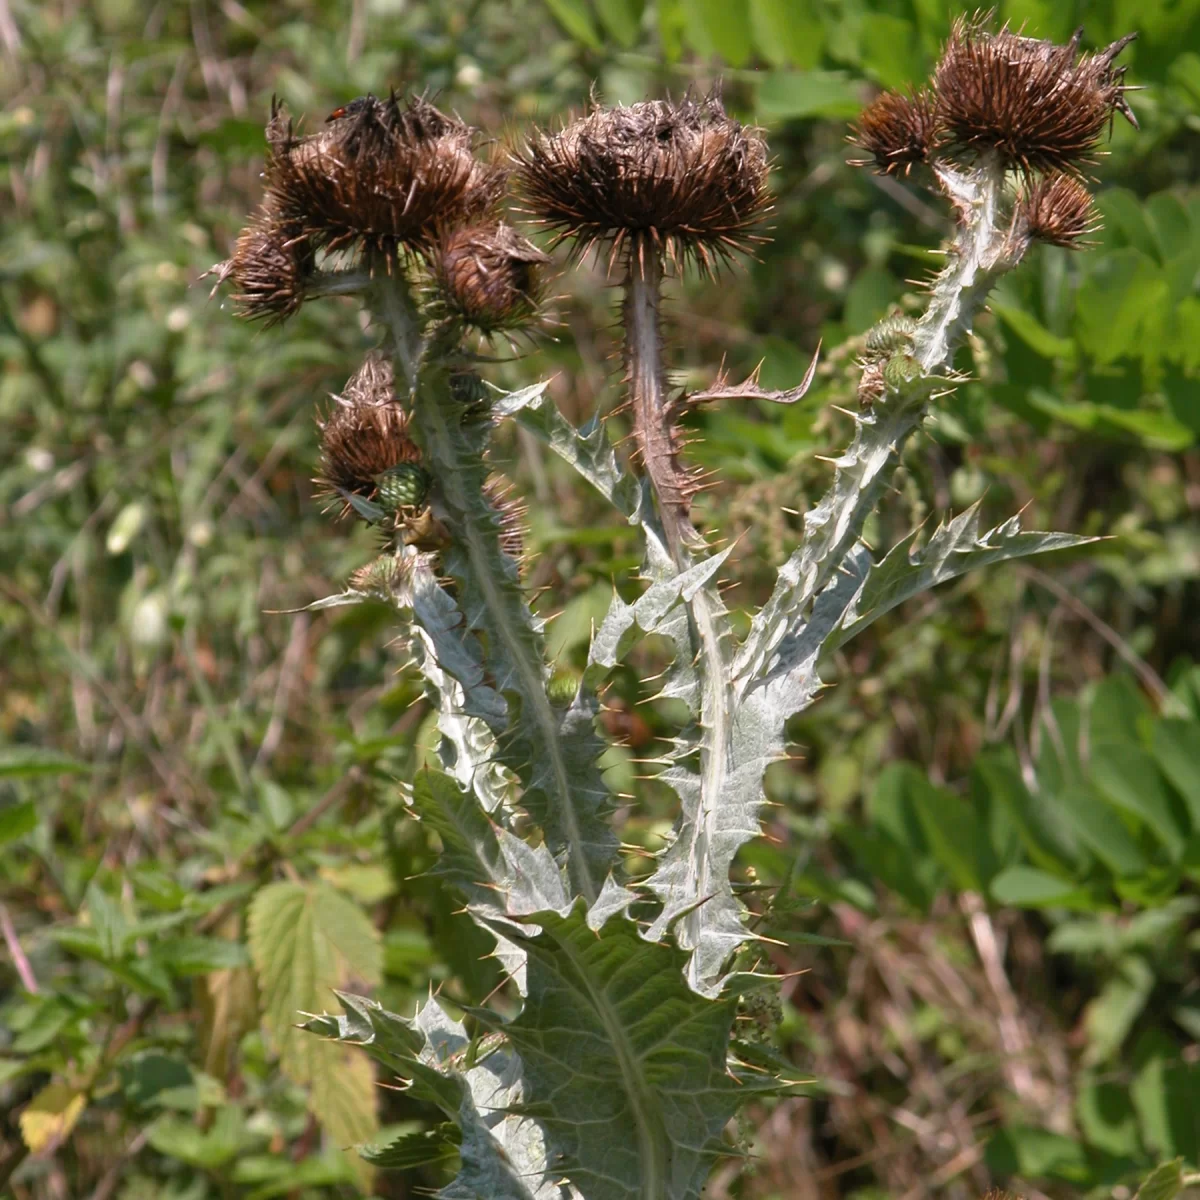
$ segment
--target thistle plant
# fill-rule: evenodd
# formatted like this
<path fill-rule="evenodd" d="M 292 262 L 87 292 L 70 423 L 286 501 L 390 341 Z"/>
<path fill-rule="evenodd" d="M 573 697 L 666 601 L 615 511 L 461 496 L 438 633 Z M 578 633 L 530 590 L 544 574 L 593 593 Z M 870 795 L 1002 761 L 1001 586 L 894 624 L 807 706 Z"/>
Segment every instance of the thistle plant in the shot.
<path fill-rule="evenodd" d="M 921 591 L 980 566 L 1079 544 L 1072 534 L 1022 531 L 1017 516 L 981 533 L 976 506 L 877 555 L 860 536 L 913 435 L 961 380 L 953 358 L 998 277 L 1016 268 L 1036 241 L 1078 247 L 1096 223 L 1082 173 L 1115 113 L 1132 120 L 1116 56 L 1128 38 L 1096 54 L 959 21 L 927 86 L 881 96 L 862 115 L 853 135 L 875 170 L 904 175 L 949 202 L 954 224 L 944 269 L 931 282 L 921 316 L 887 318 L 864 338 L 853 436 L 767 600 L 740 639 L 719 594 L 730 550 L 693 523 L 692 499 L 703 482 L 688 464 L 679 421 L 691 406 L 750 399 L 792 404 L 810 388 L 817 362 L 786 392 L 726 378 L 691 395 L 671 386 L 665 362 L 661 280 L 693 264 L 708 275 L 753 247 L 769 208 L 767 148 L 761 134 L 730 119 L 716 95 L 592 109 L 555 132 L 532 132 L 503 168 L 477 157 L 475 133 L 420 98 L 362 98 L 336 111 L 318 133 L 300 136 L 282 107 L 270 115 L 265 199 L 218 274 L 231 282 L 240 313 L 275 324 L 323 294 L 359 295 L 375 342 L 359 371 L 319 417 L 322 494 L 331 507 L 374 524 L 384 541 L 381 555 L 315 608 L 384 599 L 408 634 L 440 723 L 439 765 L 420 771 L 403 801 L 442 842 L 437 873 L 489 935 L 521 1001 L 511 1020 L 481 1002 L 463 1023 L 432 997 L 412 1017 L 388 1012 L 368 998 L 341 994 L 342 1014 L 307 1017 L 309 1031 L 366 1048 L 392 1084 L 399 1081 L 446 1114 L 439 1131 L 363 1151 L 384 1168 L 457 1154 L 459 1171 L 441 1197 L 680 1200 L 698 1196 L 733 1116 L 751 1098 L 790 1086 L 787 1066 L 737 1036 L 737 1006 L 776 987 L 732 874 L 738 848 L 760 834 L 764 770 L 786 754 L 785 723 L 815 700 L 828 656 L 880 616 Z M 522 578 L 510 503 L 495 486 L 487 455 L 495 428 L 516 422 L 574 468 L 645 540 L 641 590 L 631 602 L 615 594 L 577 682 L 552 676 Z M 577 268 L 589 250 L 621 283 L 627 401 L 635 451 L 622 463 L 599 417 L 575 429 L 538 385 L 508 394 L 486 384 L 474 339 L 529 327 L 539 312 L 547 254 L 515 229 L 501 205 L 510 189 L 521 198 L 520 213 L 571 245 Z M 653 633 L 674 650 L 660 690 L 691 713 L 656 778 L 679 797 L 674 832 L 646 876 L 623 872 L 615 800 L 600 770 L 599 689 L 640 638 Z"/>

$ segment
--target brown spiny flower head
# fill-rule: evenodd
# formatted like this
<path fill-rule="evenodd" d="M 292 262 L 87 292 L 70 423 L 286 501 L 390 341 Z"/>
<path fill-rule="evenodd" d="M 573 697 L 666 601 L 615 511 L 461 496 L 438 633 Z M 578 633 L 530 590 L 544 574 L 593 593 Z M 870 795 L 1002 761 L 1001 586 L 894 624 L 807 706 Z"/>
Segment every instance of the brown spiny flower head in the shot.
<path fill-rule="evenodd" d="M 715 93 L 703 99 L 656 100 L 609 108 L 598 107 L 556 133 L 534 132 L 516 156 L 518 181 L 529 211 L 563 240 L 571 237 L 582 254 L 598 242 L 611 241 L 613 258 L 623 250 L 642 260 L 647 253 L 674 260 L 692 258 L 704 269 L 762 240 L 752 229 L 771 207 L 767 191 L 768 153 L 760 134 L 729 118 Z"/>
<path fill-rule="evenodd" d="M 306 280 L 313 270 L 314 258 L 312 248 L 299 227 L 284 220 L 269 205 L 263 204 L 238 236 L 232 257 L 211 269 L 219 284 L 231 278 L 237 288 L 232 297 L 237 313 L 248 319 L 262 319 L 269 325 L 281 322 L 297 311 L 303 302 Z"/>
<path fill-rule="evenodd" d="M 872 165 L 877 172 L 885 174 L 894 172 L 908 174 L 914 165 L 927 161 L 937 137 L 936 103 L 930 92 L 923 89 L 909 93 L 894 91 L 883 92 L 864 110 L 852 132 L 851 139 L 870 154 L 871 158 L 854 165 Z"/>
<path fill-rule="evenodd" d="M 1085 164 L 1117 111 L 1137 125 L 1125 99 L 1124 69 L 1113 66 L 1115 58 L 1136 35 L 1128 35 L 1095 54 L 1079 55 L 1080 30 L 1064 45 L 1020 36 L 1005 29 L 993 34 L 985 28 L 986 17 L 959 17 L 936 69 L 937 118 L 944 143 L 955 152 L 998 152 L 1008 166 L 1026 172 L 1073 171 Z"/>
<path fill-rule="evenodd" d="M 1085 243 L 1085 239 L 1099 229 L 1099 220 L 1089 189 L 1075 176 L 1061 173 L 1036 179 L 1025 190 L 1018 201 L 1018 219 L 1023 232 L 1033 238 L 1054 245 L 1077 248 Z"/>
<path fill-rule="evenodd" d="M 543 291 L 542 269 L 549 260 L 548 256 L 506 224 L 494 223 L 454 228 L 444 234 L 433 257 L 434 271 L 443 300 L 450 311 L 466 324 L 487 334 L 516 328 L 528 323 L 536 314 Z"/>
<path fill-rule="evenodd" d="M 391 360 L 372 353 L 325 414 L 318 416 L 321 446 L 320 474 L 317 479 L 319 493 L 340 504 L 340 515 L 347 515 L 353 508 L 345 499 L 344 493 L 352 493 L 370 499 L 376 495 L 380 478 L 402 464 L 420 463 L 421 454 L 408 433 L 408 417 L 395 398 Z"/>
<path fill-rule="evenodd" d="M 323 130 L 311 136 L 296 137 L 285 111 L 276 104 L 266 131 L 270 150 L 266 172 L 269 204 L 288 222 L 301 228 L 314 245 L 329 250 L 357 249 L 390 262 L 402 251 L 426 250 L 446 223 L 478 219 L 494 207 L 505 187 L 505 172 L 474 157 L 475 132 L 463 123 L 445 115 L 420 96 L 401 101 L 394 94 L 384 101 L 368 95 L 334 111 Z"/>

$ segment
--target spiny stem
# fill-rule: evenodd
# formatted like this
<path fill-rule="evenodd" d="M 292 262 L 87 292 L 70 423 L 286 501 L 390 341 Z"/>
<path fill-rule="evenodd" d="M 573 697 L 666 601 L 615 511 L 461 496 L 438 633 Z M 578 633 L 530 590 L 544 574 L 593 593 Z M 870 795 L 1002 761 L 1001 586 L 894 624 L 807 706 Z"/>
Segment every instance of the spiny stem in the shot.
<path fill-rule="evenodd" d="M 676 452 L 675 436 L 667 406 L 661 347 L 660 316 L 662 265 L 657 254 L 639 245 L 630 252 L 626 283 L 625 316 L 627 371 L 635 435 L 644 466 L 658 501 L 668 545 L 677 570 L 687 566 L 685 546 L 691 526 L 687 516 L 687 497 Z"/>

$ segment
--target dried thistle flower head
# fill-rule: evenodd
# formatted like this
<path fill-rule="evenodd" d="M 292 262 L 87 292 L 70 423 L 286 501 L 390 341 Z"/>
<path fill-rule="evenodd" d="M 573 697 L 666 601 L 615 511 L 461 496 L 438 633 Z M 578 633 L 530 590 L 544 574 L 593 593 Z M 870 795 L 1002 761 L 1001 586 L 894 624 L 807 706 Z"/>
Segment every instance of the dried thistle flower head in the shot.
<path fill-rule="evenodd" d="M 673 260 L 692 258 L 704 269 L 762 239 L 751 230 L 771 206 L 767 191 L 768 157 L 764 139 L 727 116 L 716 94 L 703 99 L 657 100 L 594 110 L 553 135 L 536 131 L 517 155 L 519 184 L 531 212 L 563 239 L 574 238 L 581 253 L 599 241 L 611 241 L 613 257 L 623 250 L 642 261 L 648 253 Z"/>
<path fill-rule="evenodd" d="M 313 249 L 298 227 L 281 219 L 270 207 L 263 205 L 239 235 L 231 258 L 211 269 L 219 284 L 231 278 L 238 289 L 232 296 L 238 314 L 249 319 L 262 319 L 269 325 L 282 322 L 298 310 L 303 302 L 306 282 L 314 267 Z"/>
<path fill-rule="evenodd" d="M 1019 200 L 1019 217 L 1028 236 L 1047 243 L 1066 247 L 1079 248 L 1088 236 L 1099 229 L 1099 220 L 1089 189 L 1075 176 L 1060 173 L 1035 180 L 1023 193 Z"/>
<path fill-rule="evenodd" d="M 434 258 L 434 270 L 444 300 L 450 310 L 464 322 L 486 334 L 516 328 L 527 323 L 536 313 L 543 292 L 542 269 L 549 260 L 534 244 L 503 223 L 454 228 L 443 236 Z"/>
<path fill-rule="evenodd" d="M 1122 38 L 1098 54 L 1079 56 L 1080 31 L 1065 46 L 1020 36 L 1003 28 L 998 34 L 986 30 L 984 17 L 958 18 L 935 72 L 938 121 L 945 144 L 959 152 L 995 150 L 1010 167 L 1024 171 L 1072 171 L 1086 162 L 1117 111 L 1136 124 L 1124 97 L 1124 68 L 1113 67 L 1113 60 L 1136 35 Z"/>
<path fill-rule="evenodd" d="M 301 228 L 314 245 L 331 250 L 358 249 L 391 261 L 400 251 L 425 249 L 433 243 L 437 230 L 449 223 L 477 219 L 494 207 L 504 188 L 505 172 L 478 160 L 473 152 L 475 133 L 468 126 L 445 115 L 421 97 L 411 97 L 403 104 L 394 94 L 385 101 L 367 95 L 335 111 L 322 131 L 309 137 L 296 137 L 283 109 L 275 105 L 266 133 L 271 150 L 267 165 L 268 202 L 283 218 Z"/>
<path fill-rule="evenodd" d="M 937 130 L 936 103 L 931 93 L 924 89 L 907 94 L 895 91 L 884 92 L 864 110 L 850 138 L 870 154 L 871 158 L 854 165 L 873 165 L 878 173 L 909 172 L 914 165 L 927 161 L 936 140 Z"/>
<path fill-rule="evenodd" d="M 352 510 L 343 493 L 351 493 L 370 499 L 378 494 L 381 479 L 389 479 L 389 473 L 402 464 L 419 464 L 422 455 L 408 433 L 408 417 L 395 399 L 391 362 L 383 356 L 372 354 L 326 413 L 318 417 L 321 446 L 320 472 L 316 480 L 320 494 L 340 503 L 340 515 L 344 516 Z"/>

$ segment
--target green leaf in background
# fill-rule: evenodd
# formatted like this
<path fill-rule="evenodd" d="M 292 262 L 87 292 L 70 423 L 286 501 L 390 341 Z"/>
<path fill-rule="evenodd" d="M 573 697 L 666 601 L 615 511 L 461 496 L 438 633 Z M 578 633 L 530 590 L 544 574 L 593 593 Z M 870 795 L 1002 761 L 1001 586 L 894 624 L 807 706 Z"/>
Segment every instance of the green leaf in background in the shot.
<path fill-rule="evenodd" d="M 864 16 L 861 27 L 860 42 L 864 62 L 877 80 L 886 88 L 901 88 L 918 80 L 926 73 L 924 59 L 917 46 L 915 29 L 909 19 L 883 12 L 871 12 Z"/>
<path fill-rule="evenodd" d="M 1183 816 L 1164 783 L 1153 758 L 1143 750 L 1124 743 L 1107 741 L 1094 743 L 1089 764 L 1089 776 L 1094 786 L 1114 805 L 1144 822 L 1164 846 L 1173 861 L 1178 861 L 1184 850 L 1188 832 L 1183 823 Z"/>
<path fill-rule="evenodd" d="M 1053 796 L 1043 797 L 1047 806 L 1056 808 L 1072 826 L 1078 837 L 1116 876 L 1136 875 L 1146 870 L 1148 862 L 1137 846 L 1137 842 L 1116 811 L 1101 802 L 1086 788 L 1068 787 Z"/>
<path fill-rule="evenodd" d="M 263 1003 L 264 1023 L 279 1054 L 282 1068 L 293 1081 L 310 1088 L 310 1106 L 339 1146 L 370 1142 L 377 1128 L 375 1083 L 372 1068 L 361 1052 L 304 1035 L 297 1027 L 303 1013 L 322 1010 L 336 990 L 354 982 L 374 986 L 381 977 L 382 957 L 379 935 L 361 908 L 328 885 L 285 881 L 267 885 L 254 896 L 249 915 L 249 942 Z"/>
<path fill-rule="evenodd" d="M 809 0 L 750 0 L 750 13 L 755 45 L 760 55 L 770 64 L 777 67 L 788 66 L 810 69 L 819 62 L 824 39 L 824 28 Z"/>
<path fill-rule="evenodd" d="M 758 118 L 766 121 L 824 117 L 848 117 L 857 114 L 862 106 L 859 85 L 842 72 L 813 70 L 804 72 L 774 71 L 765 73 L 758 82 L 756 108 Z"/>
<path fill-rule="evenodd" d="M 1027 1178 L 1051 1178 L 1079 1184 L 1087 1180 L 1090 1172 L 1085 1147 L 1075 1139 L 1041 1128 L 1014 1124 L 1001 1129 L 987 1145 L 986 1158 L 989 1168 L 1001 1177 L 1017 1175 Z"/>
<path fill-rule="evenodd" d="M 600 50 L 602 42 L 595 25 L 591 9 L 587 0 L 544 0 L 547 6 L 566 32 L 592 50 Z"/>
<path fill-rule="evenodd" d="M 610 35 L 622 46 L 628 48 L 633 46 L 639 38 L 644 5 L 642 0 L 592 0 L 601 23 Z"/>
<path fill-rule="evenodd" d="M 1179 1061 L 1177 1043 L 1160 1031 L 1151 1031 L 1140 1038 L 1133 1056 L 1141 1065 L 1130 1087 L 1130 1094 L 1138 1113 L 1143 1141 L 1152 1153 L 1165 1158 L 1182 1157 L 1190 1164 L 1200 1163 L 1200 1064 Z"/>
<path fill-rule="evenodd" d="M 1190 815 L 1193 830 L 1200 830 L 1200 753 L 1197 749 L 1200 744 L 1200 722 L 1181 719 L 1164 718 L 1155 723 L 1152 738 L 1152 753 L 1158 766 L 1171 784 L 1183 799 Z"/>
<path fill-rule="evenodd" d="M 32 778 L 65 774 L 87 774 L 92 769 L 89 765 L 55 751 L 35 746 L 11 745 L 0 747 L 0 778 Z"/>
<path fill-rule="evenodd" d="M 741 67 L 749 60 L 752 51 L 749 0 L 689 0 L 684 9 L 688 15 L 688 38 L 700 54 L 706 57 L 717 55 L 734 67 Z"/>
<path fill-rule="evenodd" d="M 190 1066 L 182 1059 L 156 1051 L 147 1051 L 122 1062 L 120 1069 L 121 1092 L 125 1101 L 139 1108 L 149 1107 L 162 1093 L 192 1085 L 193 1075 Z"/>
<path fill-rule="evenodd" d="M 1170 1161 L 1160 1164 L 1143 1182 L 1135 1195 L 1134 1200 L 1175 1200 L 1184 1187 L 1183 1170 L 1183 1161 L 1180 1157 Z"/>
<path fill-rule="evenodd" d="M 1155 973 L 1142 957 L 1130 956 L 1120 963 L 1117 974 L 1106 983 L 1098 996 L 1088 1003 L 1084 1016 L 1084 1026 L 1089 1040 L 1084 1059 L 1089 1067 L 1107 1061 L 1116 1054 L 1145 1008 L 1155 983 Z"/>
<path fill-rule="evenodd" d="M 1089 893 L 1073 884 L 1036 868 L 1019 865 L 1002 870 L 991 882 L 990 894 L 997 903 L 1016 907 L 1043 908 L 1057 907 L 1086 910 L 1094 907 Z"/>
<path fill-rule="evenodd" d="M 1169 307 L 1168 286 L 1158 265 L 1136 249 L 1127 248 L 1096 256 L 1088 264 L 1086 278 L 1077 295 L 1076 318 L 1078 337 L 1083 346 L 1098 364 L 1111 363 L 1125 356 L 1139 356 L 1144 347 L 1154 344 L 1153 331 L 1157 329 L 1160 315 Z"/>
<path fill-rule="evenodd" d="M 0 845 L 15 840 L 32 832 L 38 825 L 37 808 L 32 800 L 0 808 Z"/>

